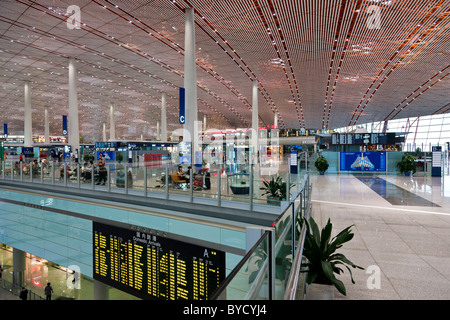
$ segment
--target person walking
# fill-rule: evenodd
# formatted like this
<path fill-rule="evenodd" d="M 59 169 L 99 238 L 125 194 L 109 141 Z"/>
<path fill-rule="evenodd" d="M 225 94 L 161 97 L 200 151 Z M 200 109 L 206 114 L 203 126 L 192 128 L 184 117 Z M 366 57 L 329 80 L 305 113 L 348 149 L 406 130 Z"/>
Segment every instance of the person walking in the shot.
<path fill-rule="evenodd" d="M 105 185 L 107 177 L 107 170 L 105 166 L 105 162 L 101 153 L 99 153 L 99 159 L 98 163 L 99 169 L 99 175 L 98 182 L 95 184 L 99 185 L 100 184 Z"/>
<path fill-rule="evenodd" d="M 47 285 L 44 290 L 46 296 L 46 300 L 51 300 L 51 296 L 53 292 L 53 290 L 51 286 L 51 283 L 49 282 L 48 281 Z"/>
<path fill-rule="evenodd" d="M 22 287 L 21 291 L 19 296 L 21 300 L 27 300 L 28 296 L 28 290 L 24 287 Z"/>

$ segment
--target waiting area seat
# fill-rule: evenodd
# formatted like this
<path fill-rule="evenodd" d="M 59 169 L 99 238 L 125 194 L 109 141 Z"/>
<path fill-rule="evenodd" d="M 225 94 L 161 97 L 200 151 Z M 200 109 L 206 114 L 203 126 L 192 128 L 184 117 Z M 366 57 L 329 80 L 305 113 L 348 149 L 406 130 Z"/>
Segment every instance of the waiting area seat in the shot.
<path fill-rule="evenodd" d="M 182 188 L 182 184 L 187 184 L 189 182 L 177 173 L 169 173 L 169 174 L 172 179 L 174 189 L 176 187 Z"/>

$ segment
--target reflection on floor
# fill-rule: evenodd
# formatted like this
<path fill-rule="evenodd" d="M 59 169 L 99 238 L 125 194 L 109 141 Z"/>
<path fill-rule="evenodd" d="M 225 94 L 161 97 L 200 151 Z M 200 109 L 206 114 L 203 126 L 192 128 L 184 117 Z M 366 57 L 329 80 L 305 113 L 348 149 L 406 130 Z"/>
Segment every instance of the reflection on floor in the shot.
<path fill-rule="evenodd" d="M 354 176 L 356 177 L 383 198 L 393 205 L 420 206 L 427 206 L 431 207 L 435 206 L 439 207 L 440 206 L 414 193 L 393 184 L 380 177 Z"/>
<path fill-rule="evenodd" d="M 440 177 L 412 177 L 384 175 L 366 180 L 350 175 L 327 174 L 323 176 L 312 176 L 313 190 L 312 196 L 313 216 L 322 227 L 330 217 L 334 228 L 333 235 L 351 225 L 356 236 L 337 251 L 344 254 L 351 261 L 365 268 L 365 270 L 354 270 L 353 274 L 356 284 L 351 283 L 349 274 L 346 268 L 343 275 L 337 277 L 343 281 L 347 289 L 347 296 L 342 296 L 336 291 L 336 299 L 360 300 L 365 299 L 450 299 L 450 176 Z M 390 203 L 383 198 L 384 191 L 377 193 L 370 187 L 381 188 L 381 180 L 386 181 L 385 195 L 392 198 Z"/>

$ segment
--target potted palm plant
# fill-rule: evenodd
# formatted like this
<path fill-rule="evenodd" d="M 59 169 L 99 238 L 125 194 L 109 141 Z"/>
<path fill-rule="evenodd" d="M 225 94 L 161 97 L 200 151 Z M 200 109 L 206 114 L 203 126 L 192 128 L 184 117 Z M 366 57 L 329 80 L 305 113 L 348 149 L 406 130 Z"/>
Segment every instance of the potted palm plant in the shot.
<path fill-rule="evenodd" d="M 279 176 L 275 178 L 273 176 L 269 182 L 265 178 L 263 181 L 263 185 L 264 186 L 259 189 L 263 191 L 262 195 L 267 195 L 267 200 L 268 204 L 279 205 L 280 205 L 281 197 L 281 195 L 280 188 L 281 190 L 282 180 Z"/>
<path fill-rule="evenodd" d="M 315 164 L 314 162 L 316 168 L 319 172 L 319 174 L 323 175 L 328 168 L 329 166 L 327 159 L 321 155 L 316 159 Z"/>
<path fill-rule="evenodd" d="M 334 296 L 334 287 L 342 294 L 346 296 L 346 289 L 342 281 L 336 278 L 335 274 L 339 275 L 345 271 L 340 267 L 346 267 L 349 271 L 352 283 L 355 283 L 352 274 L 350 267 L 358 269 L 364 269 L 356 265 L 340 253 L 336 253 L 337 249 L 341 248 L 343 244 L 351 240 L 354 235 L 351 231 L 352 225 L 344 229 L 332 238 L 332 225 L 329 218 L 321 233 L 313 217 L 308 221 L 304 218 L 299 218 L 299 231 L 302 225 L 306 224 L 306 233 L 303 254 L 307 261 L 302 264 L 302 272 L 307 272 L 306 283 L 308 284 L 307 299 L 325 299 L 321 297 L 317 297 L 317 291 L 323 291 L 323 287 L 326 287 L 325 294 L 331 300 Z"/>
<path fill-rule="evenodd" d="M 409 154 L 405 154 L 401 157 L 403 158 L 398 162 L 397 166 L 402 174 L 404 174 L 407 176 L 414 174 L 416 171 L 417 164 L 416 166 L 415 158 L 411 155 Z"/>

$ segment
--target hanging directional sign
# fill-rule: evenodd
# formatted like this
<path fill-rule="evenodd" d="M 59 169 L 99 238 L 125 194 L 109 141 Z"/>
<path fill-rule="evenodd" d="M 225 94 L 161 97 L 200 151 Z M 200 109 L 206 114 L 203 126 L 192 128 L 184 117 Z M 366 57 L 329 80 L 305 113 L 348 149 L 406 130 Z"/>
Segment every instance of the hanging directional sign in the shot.
<path fill-rule="evenodd" d="M 180 101 L 179 106 L 180 106 L 179 111 L 179 123 L 181 124 L 185 124 L 185 88 L 180 88 L 179 93 L 180 97 Z"/>
<path fill-rule="evenodd" d="M 68 134 L 67 125 L 67 115 L 63 115 L 62 118 L 62 133 L 63 135 L 67 135 Z"/>

